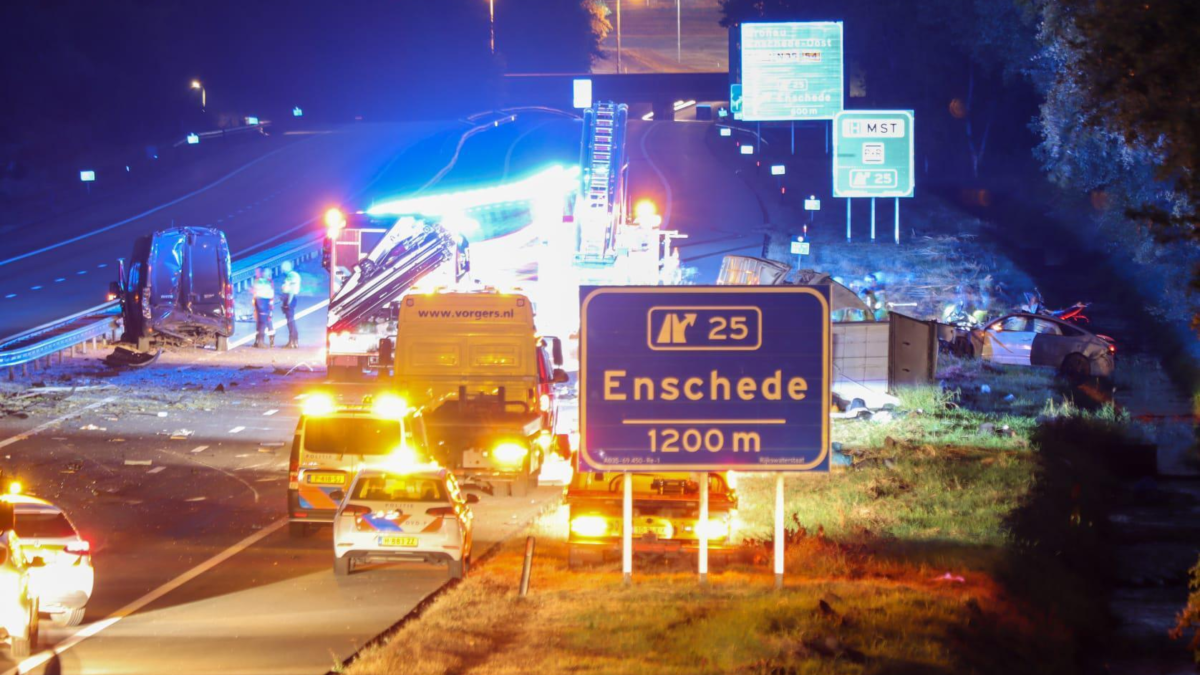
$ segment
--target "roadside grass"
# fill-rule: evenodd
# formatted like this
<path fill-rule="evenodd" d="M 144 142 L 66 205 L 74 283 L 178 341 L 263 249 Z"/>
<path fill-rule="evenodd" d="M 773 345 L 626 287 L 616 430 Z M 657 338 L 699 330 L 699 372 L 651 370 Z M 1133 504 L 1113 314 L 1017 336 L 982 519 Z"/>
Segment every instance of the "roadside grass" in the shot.
<path fill-rule="evenodd" d="M 1078 669 L 1085 635 L 1100 635 L 1105 615 L 1093 582 L 1102 571 L 1099 529 L 1107 497 L 1105 474 L 1090 457 L 1091 449 L 1118 443 L 1129 421 L 1109 409 L 1095 414 L 1058 401 L 1051 373 L 997 369 L 966 362 L 947 366 L 947 386 L 906 391 L 891 419 L 837 421 L 833 433 L 854 466 L 828 475 L 787 477 L 786 589 L 774 591 L 770 541 L 774 482 L 768 475 L 739 474 L 740 522 L 750 556 L 738 563 L 714 569 L 707 589 L 697 585 L 693 560 L 635 563 L 635 584 L 625 588 L 616 561 L 582 571 L 566 569 L 566 508 L 545 516 L 533 529 L 537 544 L 529 598 L 517 597 L 524 541 L 511 540 L 460 584 L 445 592 L 386 642 L 363 651 L 346 671 L 354 675 L 469 673 L 504 675 L 511 673 L 735 673 L 777 675 L 812 673 L 1072 673 Z"/>

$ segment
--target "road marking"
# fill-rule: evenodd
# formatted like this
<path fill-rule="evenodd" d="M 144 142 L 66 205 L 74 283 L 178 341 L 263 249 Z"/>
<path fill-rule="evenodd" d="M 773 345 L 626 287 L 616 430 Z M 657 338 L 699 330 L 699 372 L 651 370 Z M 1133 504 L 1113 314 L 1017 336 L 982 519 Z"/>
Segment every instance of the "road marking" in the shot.
<path fill-rule="evenodd" d="M 0 449 L 19 442 L 68 420 L 79 416 L 86 412 L 108 404 L 118 398 L 114 396 L 102 400 L 84 407 L 74 412 L 68 413 L 53 420 L 46 422 L 18 435 L 6 439 L 0 440 Z"/>
<path fill-rule="evenodd" d="M 53 281 L 56 283 L 60 283 L 65 281 L 67 279 L 63 278 L 57 278 Z"/>
<path fill-rule="evenodd" d="M 87 270 L 80 270 L 75 274 L 80 275 L 85 275 L 87 274 Z"/>
<path fill-rule="evenodd" d="M 271 416 L 277 413 L 279 409 L 271 409 L 271 410 L 264 411 L 263 416 Z"/>
<path fill-rule="evenodd" d="M 202 188 L 128 218 L 69 239 L 62 240 L 51 245 L 10 258 L 0 261 L 0 266 L 2 266 L 53 250 L 111 230 L 153 214 L 161 210 L 179 203 L 219 185 L 252 166 L 276 154 L 294 146 L 296 144 L 288 144 L 252 161 Z"/>
<path fill-rule="evenodd" d="M 31 289 L 32 290 L 37 291 L 35 290 L 40 290 L 44 287 L 40 285 L 34 285 L 36 286 L 32 286 Z"/>
<path fill-rule="evenodd" d="M 235 434 L 239 433 L 244 430 L 245 430 L 245 426 L 238 426 L 233 428 L 228 432 L 231 434 Z"/>
<path fill-rule="evenodd" d="M 205 561 L 119 609 L 106 619 L 86 626 L 52 648 L 25 659 L 15 667 L 6 671 L 1 675 L 16 675 L 29 672 L 43 666 L 53 658 L 62 654 L 87 639 L 94 636 L 196 578 L 243 551 L 249 548 L 284 526 L 289 519 L 282 518 L 259 530 Z"/>
<path fill-rule="evenodd" d="M 202 446 L 198 446 L 190 451 L 192 453 L 198 453 L 202 452 L 208 448 L 210 446 L 204 445 L 200 445 Z"/>
<path fill-rule="evenodd" d="M 231 472 L 216 466 L 207 463 L 186 455 L 182 455 L 165 449 L 156 449 L 158 452 L 179 457 L 195 464 L 223 474 L 239 482 L 251 491 L 256 505 L 260 500 L 260 495 L 256 489 L 247 482 Z"/>
<path fill-rule="evenodd" d="M 101 263 L 97 265 L 97 267 L 102 269 L 107 267 L 109 265 L 106 263 Z"/>
<path fill-rule="evenodd" d="M 148 474 L 155 474 L 165 470 L 166 466 L 158 466 L 151 469 L 146 473 Z"/>
<path fill-rule="evenodd" d="M 18 295 L 15 293 L 10 293 L 5 296 L 6 299 L 11 299 L 16 297 Z"/>

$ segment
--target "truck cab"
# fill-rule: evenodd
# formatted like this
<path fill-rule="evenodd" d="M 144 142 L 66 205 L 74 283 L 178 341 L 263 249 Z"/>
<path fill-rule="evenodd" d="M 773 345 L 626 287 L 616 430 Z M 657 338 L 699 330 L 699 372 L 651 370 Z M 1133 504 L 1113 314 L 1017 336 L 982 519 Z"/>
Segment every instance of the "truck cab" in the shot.
<path fill-rule="evenodd" d="M 556 384 L 566 383 L 567 375 L 561 370 L 562 350 L 559 339 L 537 336 L 532 303 L 525 295 L 486 289 L 481 291 L 409 293 L 400 304 L 395 367 L 395 388 L 409 400 L 423 407 L 434 456 L 465 478 L 490 484 L 505 483 L 512 494 L 523 495 L 533 486 L 552 444 L 557 417 Z"/>
<path fill-rule="evenodd" d="M 633 527 L 632 538 L 634 555 L 676 557 L 697 552 L 699 545 L 700 480 L 709 480 L 709 514 L 707 532 L 710 559 L 728 560 L 737 554 L 735 521 L 738 499 L 728 472 L 700 474 L 684 472 L 648 472 L 633 474 Z M 569 511 L 568 561 L 570 567 L 599 563 L 620 556 L 623 530 L 624 473 L 602 473 L 576 470 L 567 489 L 565 501 Z"/>

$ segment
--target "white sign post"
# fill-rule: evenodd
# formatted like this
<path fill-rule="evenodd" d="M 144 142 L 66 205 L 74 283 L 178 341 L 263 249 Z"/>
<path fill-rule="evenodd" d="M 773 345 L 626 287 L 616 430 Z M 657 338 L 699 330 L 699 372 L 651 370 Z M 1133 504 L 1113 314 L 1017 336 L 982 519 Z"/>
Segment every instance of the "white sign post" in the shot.
<path fill-rule="evenodd" d="M 623 551 L 622 555 L 623 577 L 624 585 L 629 586 L 632 580 L 632 555 L 633 551 L 632 542 L 633 518 L 633 474 L 626 471 L 623 475 L 623 520 L 622 535 Z"/>
<path fill-rule="evenodd" d="M 780 471 L 776 476 L 775 524 L 774 543 L 774 564 L 776 589 L 780 591 L 783 587 L 784 563 L 784 540 L 785 536 L 784 521 L 784 474 Z"/>
<path fill-rule="evenodd" d="M 697 532 L 699 539 L 699 556 L 698 567 L 699 579 L 702 586 L 707 585 L 708 563 L 709 517 L 709 473 L 700 473 L 700 508 Z"/>

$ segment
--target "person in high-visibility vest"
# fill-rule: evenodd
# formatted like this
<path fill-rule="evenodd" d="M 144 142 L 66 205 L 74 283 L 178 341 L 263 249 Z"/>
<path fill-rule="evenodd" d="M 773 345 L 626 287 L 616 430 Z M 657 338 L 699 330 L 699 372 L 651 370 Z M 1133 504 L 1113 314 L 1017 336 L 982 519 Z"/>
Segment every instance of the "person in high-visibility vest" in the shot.
<path fill-rule="evenodd" d="M 298 348 L 299 333 L 295 321 L 296 304 L 301 290 L 301 275 L 294 270 L 293 264 L 289 261 L 285 261 L 280 265 L 285 277 L 281 285 L 282 299 L 282 307 L 287 323 L 289 338 L 285 348 Z"/>
<path fill-rule="evenodd" d="M 274 333 L 272 315 L 272 307 L 275 293 L 273 284 L 269 272 L 260 268 L 256 270 L 252 287 L 254 298 L 254 307 L 257 333 L 254 348 L 265 348 L 269 342 L 270 346 L 274 347 Z"/>

